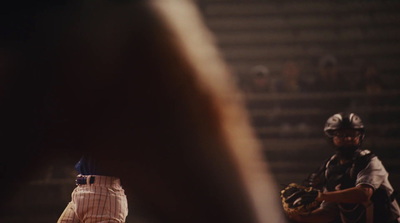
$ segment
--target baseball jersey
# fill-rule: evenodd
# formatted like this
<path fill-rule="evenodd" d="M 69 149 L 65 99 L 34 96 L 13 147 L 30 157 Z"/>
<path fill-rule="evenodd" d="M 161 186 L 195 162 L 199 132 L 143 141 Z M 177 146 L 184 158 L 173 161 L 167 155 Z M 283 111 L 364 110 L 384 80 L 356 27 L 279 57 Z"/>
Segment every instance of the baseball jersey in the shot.
<path fill-rule="evenodd" d="M 330 162 L 335 159 L 334 155 L 331 160 L 327 162 L 325 174 L 328 182 L 331 180 L 328 178 L 336 178 L 340 177 L 343 179 L 340 183 L 348 185 L 346 188 L 361 185 L 370 185 L 374 190 L 374 195 L 370 198 L 374 205 L 372 206 L 375 220 L 374 222 L 384 223 L 378 216 L 382 216 L 390 218 L 389 221 L 393 222 L 397 219 L 400 223 L 400 210 L 396 200 L 390 200 L 392 193 L 393 195 L 394 190 L 388 179 L 389 175 L 379 158 L 373 155 L 366 165 L 359 171 L 355 177 L 351 177 L 352 167 L 354 170 L 354 165 L 342 166 L 341 175 L 337 173 L 334 175 L 328 172 L 339 169 L 335 167 L 330 167 Z M 342 222 L 346 223 L 350 222 L 357 223 L 365 222 L 365 214 L 368 208 L 360 204 L 335 204 L 323 201 L 322 208 L 327 209 L 338 208 L 341 214 Z M 371 154 L 368 150 L 366 150 L 361 152 L 360 157 Z M 330 185 L 326 190 L 331 192 L 334 185 Z M 332 164 L 333 166 L 338 164 Z"/>

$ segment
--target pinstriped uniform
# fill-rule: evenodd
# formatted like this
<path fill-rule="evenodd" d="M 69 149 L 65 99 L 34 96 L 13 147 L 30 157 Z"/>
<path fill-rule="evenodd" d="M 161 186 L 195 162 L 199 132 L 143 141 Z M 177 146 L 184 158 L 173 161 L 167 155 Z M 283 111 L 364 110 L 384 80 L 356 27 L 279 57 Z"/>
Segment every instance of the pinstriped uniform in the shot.
<path fill-rule="evenodd" d="M 112 177 L 95 175 L 95 181 L 91 184 L 89 180 L 91 176 L 86 176 L 88 180 L 86 184 L 82 184 L 77 186 L 72 193 L 72 199 L 60 217 L 57 223 L 94 223 L 117 222 L 124 222 L 128 214 L 128 208 L 126 196 L 118 178 Z"/>

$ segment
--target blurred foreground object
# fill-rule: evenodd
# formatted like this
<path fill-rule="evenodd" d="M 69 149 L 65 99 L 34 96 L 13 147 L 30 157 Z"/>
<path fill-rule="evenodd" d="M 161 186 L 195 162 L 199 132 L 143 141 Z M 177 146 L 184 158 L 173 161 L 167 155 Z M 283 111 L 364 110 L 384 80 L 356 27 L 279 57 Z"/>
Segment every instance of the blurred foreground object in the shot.
<path fill-rule="evenodd" d="M 43 30 L 32 33 L 33 37 L 26 42 L 28 55 L 17 73 L 16 86 L 30 79 L 28 87 L 16 88 L 12 85 L 3 104 L 8 121 L 2 127 L 4 132 L 21 116 L 28 120 L 7 134 L 15 139 L 19 129 L 42 130 L 41 134 L 13 145 L 11 138 L 4 141 L 4 147 L 14 151 L 26 150 L 30 152 L 8 157 L 2 166 L 10 167 L 17 160 L 26 160 L 26 165 L 14 165 L 13 180 L 7 177 L 7 170 L 2 178 L 4 189 L 13 189 L 14 183 L 20 186 L 35 169 L 30 166 L 43 165 L 57 152 L 55 148 L 61 144 L 78 157 L 83 153 L 93 154 L 99 166 L 118 174 L 130 201 L 152 218 L 151 222 L 221 222 L 228 223 L 283 222 L 276 188 L 248 120 L 248 116 L 230 73 L 215 47 L 213 38 L 205 27 L 195 6 L 191 1 L 174 0 L 124 1 L 99 1 L 70 2 L 62 6 L 49 5 L 43 14 L 39 9 L 37 22 Z M 17 100 L 26 96 L 14 93 L 18 90 L 29 90 L 26 94 L 40 103 L 35 104 L 35 114 L 31 110 L 13 106 Z M 29 107 L 27 99 L 17 101 L 22 107 Z M 51 28 L 58 22 L 64 25 L 55 31 Z M 57 119 L 49 119 L 48 113 L 56 114 Z M 44 99 L 53 98 L 51 106 Z M 24 137 L 29 136 L 29 131 L 19 136 Z M 8 202 L 2 199 L 2 206 Z"/>

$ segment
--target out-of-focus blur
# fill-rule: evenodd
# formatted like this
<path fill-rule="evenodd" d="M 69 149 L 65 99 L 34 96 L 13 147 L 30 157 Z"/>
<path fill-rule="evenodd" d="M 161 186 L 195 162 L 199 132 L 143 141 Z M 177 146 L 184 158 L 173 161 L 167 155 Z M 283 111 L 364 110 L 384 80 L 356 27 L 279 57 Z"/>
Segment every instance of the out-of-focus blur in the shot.
<path fill-rule="evenodd" d="M 207 26 L 215 36 L 215 40 L 234 75 L 233 79 L 245 96 L 247 106 L 255 131 L 263 146 L 263 151 L 278 185 L 301 181 L 335 151 L 330 146 L 323 132 L 324 123 L 329 116 L 340 111 L 351 111 L 359 114 L 365 123 L 366 135 L 364 146 L 378 155 L 390 174 L 390 181 L 395 189 L 400 189 L 400 138 L 400 62 L 400 16 L 398 12 L 400 8 L 400 2 L 387 0 L 351 1 L 338 0 L 334 1 L 258 0 L 247 1 L 239 0 L 197 0 L 196 2 Z M 0 217 L 0 222 L 55 222 L 70 199 L 71 192 L 75 186 L 73 164 L 78 160 L 66 151 L 61 153 L 37 174 L 24 189 L 19 191 L 10 204 L 7 216 Z M 28 20 L 34 9 L 21 8 L 18 15 L 9 17 L 27 25 L 15 27 L 12 33 L 1 33 L 3 38 L 0 51 L 0 72 L 6 73 L 10 69 L 15 69 L 22 48 L 30 44 L 26 41 L 32 31 L 56 34 L 61 36 L 46 36 L 37 43 L 45 42 L 52 45 L 52 49 L 56 49 L 57 42 L 50 42 L 61 38 L 62 32 L 59 24 L 50 25 L 52 21 L 46 22 L 58 32 L 42 31 Z M 58 20 L 66 27 L 69 23 L 69 19 L 77 19 L 72 14 L 58 14 Z M 146 216 L 134 216 L 130 215 L 127 222 L 146 222 Z M 1 83 L 6 83 L 10 77 L 0 75 Z M 64 13 L 69 10 L 61 10 L 52 4 L 52 8 Z M 5 85 L 0 84 L 0 91 L 4 91 Z M 0 24 L 7 25 L 7 18 Z M 83 30 L 86 34 L 90 35 L 90 30 Z M 38 49 L 47 51 L 39 46 L 34 46 Z"/>

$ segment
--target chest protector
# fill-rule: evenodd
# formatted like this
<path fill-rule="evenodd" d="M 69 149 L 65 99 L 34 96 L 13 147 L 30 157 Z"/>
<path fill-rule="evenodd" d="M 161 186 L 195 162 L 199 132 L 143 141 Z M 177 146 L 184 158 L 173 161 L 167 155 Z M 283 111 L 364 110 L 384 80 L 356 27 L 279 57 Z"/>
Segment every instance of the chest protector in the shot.
<path fill-rule="evenodd" d="M 328 191 L 342 190 L 356 186 L 355 185 L 358 173 L 366 167 L 375 155 L 367 150 L 357 150 L 351 162 L 341 164 L 338 156 L 334 155 L 324 164 L 326 165 L 322 168 L 324 175 L 322 180 Z M 338 206 L 340 210 L 342 221 L 348 223 L 384 223 L 389 222 L 391 212 L 390 211 L 390 203 L 391 201 L 387 193 L 384 189 L 376 189 L 369 204 L 359 204 L 339 203 Z"/>

